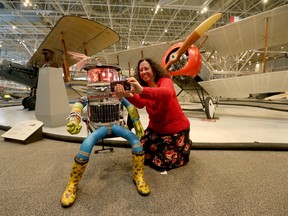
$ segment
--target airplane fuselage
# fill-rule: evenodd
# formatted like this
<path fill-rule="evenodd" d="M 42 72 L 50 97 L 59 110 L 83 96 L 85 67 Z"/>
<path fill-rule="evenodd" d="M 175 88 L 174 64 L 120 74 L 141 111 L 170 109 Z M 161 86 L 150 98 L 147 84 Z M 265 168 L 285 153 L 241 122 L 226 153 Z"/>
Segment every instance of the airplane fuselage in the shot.
<path fill-rule="evenodd" d="M 0 76 L 8 80 L 20 83 L 24 85 L 26 85 L 31 88 L 36 88 L 37 86 L 38 73 L 39 69 L 30 66 L 26 66 L 8 61 L 4 59 L 0 65 Z"/>

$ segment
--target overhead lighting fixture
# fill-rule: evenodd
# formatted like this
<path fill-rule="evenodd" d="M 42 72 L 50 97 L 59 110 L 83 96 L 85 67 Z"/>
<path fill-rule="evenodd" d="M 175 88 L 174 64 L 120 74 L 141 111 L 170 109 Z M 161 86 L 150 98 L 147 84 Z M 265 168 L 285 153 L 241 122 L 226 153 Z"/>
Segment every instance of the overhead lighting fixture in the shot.
<path fill-rule="evenodd" d="M 203 14 L 207 12 L 208 11 L 208 7 L 204 7 L 201 11 L 201 14 Z"/>
<path fill-rule="evenodd" d="M 160 7 L 159 3 L 156 7 L 154 14 L 155 13 L 156 14 L 160 8 Z M 153 9 L 152 10 L 153 12 Z M 161 10 L 162 12 L 162 9 Z"/>
<path fill-rule="evenodd" d="M 31 2 L 29 0 L 25 0 L 23 3 L 24 6 L 26 7 L 31 6 Z"/>

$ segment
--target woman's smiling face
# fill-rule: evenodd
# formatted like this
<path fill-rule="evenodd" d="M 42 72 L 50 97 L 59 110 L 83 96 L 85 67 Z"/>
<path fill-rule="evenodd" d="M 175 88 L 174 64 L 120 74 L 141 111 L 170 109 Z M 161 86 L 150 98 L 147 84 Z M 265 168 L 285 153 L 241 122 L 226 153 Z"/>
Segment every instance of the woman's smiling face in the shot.
<path fill-rule="evenodd" d="M 154 84 L 155 83 L 154 81 L 154 77 L 155 77 L 151 67 L 149 63 L 148 62 L 144 60 L 145 61 L 142 61 L 139 65 L 139 70 L 140 76 L 143 80 L 144 81 L 150 86 L 150 84 Z"/>

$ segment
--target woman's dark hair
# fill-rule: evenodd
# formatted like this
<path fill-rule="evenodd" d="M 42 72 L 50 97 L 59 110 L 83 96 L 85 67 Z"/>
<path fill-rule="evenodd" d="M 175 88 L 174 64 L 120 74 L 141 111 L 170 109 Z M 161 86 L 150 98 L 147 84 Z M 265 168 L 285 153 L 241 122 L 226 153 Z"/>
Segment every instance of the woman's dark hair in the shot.
<path fill-rule="evenodd" d="M 149 58 L 143 58 L 138 61 L 137 68 L 136 68 L 134 76 L 137 81 L 142 85 L 140 86 L 148 86 L 148 84 L 141 78 L 139 68 L 140 64 L 144 61 L 147 61 L 150 65 L 152 70 L 155 75 L 155 82 L 157 83 L 160 78 L 165 77 L 170 77 L 170 75 L 167 71 L 162 68 L 160 64 L 157 63 L 153 60 Z"/>

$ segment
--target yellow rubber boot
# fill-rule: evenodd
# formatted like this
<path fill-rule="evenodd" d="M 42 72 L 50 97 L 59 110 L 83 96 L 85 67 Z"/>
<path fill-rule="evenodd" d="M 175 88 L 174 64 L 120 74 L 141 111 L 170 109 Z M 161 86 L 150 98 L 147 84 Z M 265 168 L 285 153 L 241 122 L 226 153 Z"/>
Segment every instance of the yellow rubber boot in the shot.
<path fill-rule="evenodd" d="M 144 161 L 144 154 L 137 154 L 133 153 L 132 156 L 132 166 L 133 176 L 133 180 L 137 188 L 138 193 L 144 196 L 146 196 L 150 194 L 150 189 L 148 185 L 146 183 L 143 177 L 144 173 L 143 171 Z"/>
<path fill-rule="evenodd" d="M 69 207 L 74 204 L 76 197 L 76 191 L 83 174 L 88 163 L 80 164 L 74 161 L 70 175 L 70 178 L 68 183 L 63 193 L 61 200 L 61 205 L 64 207 Z"/>

